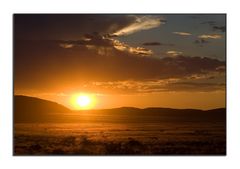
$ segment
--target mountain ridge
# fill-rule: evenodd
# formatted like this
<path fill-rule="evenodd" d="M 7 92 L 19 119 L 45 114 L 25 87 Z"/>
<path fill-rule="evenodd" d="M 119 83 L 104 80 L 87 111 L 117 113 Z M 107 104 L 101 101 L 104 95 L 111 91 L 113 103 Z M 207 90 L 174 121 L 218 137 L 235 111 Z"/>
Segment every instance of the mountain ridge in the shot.
<path fill-rule="evenodd" d="M 21 95 L 14 95 L 14 120 L 16 123 L 33 122 L 83 122 L 87 121 L 94 122 L 133 122 L 150 122 L 171 121 L 225 121 L 226 117 L 226 108 L 219 108 L 207 110 L 193 109 L 176 109 L 170 108 L 152 107 L 142 108 L 144 109 L 133 107 L 123 107 L 108 109 L 81 110 L 71 110 L 58 103 L 34 97 Z M 89 118 L 94 116 L 94 118 Z"/>

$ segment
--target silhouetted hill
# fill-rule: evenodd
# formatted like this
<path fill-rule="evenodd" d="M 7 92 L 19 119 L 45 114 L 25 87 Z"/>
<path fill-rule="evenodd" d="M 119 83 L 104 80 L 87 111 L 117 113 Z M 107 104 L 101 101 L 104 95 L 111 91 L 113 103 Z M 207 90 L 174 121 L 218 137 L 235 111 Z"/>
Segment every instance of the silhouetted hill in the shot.
<path fill-rule="evenodd" d="M 88 110 L 84 110 L 74 111 L 70 110 L 63 106 L 54 102 L 44 100 L 37 98 L 25 96 L 14 96 L 14 119 L 16 123 L 33 122 L 103 122 L 110 122 L 129 123 L 127 122 L 136 123 L 142 123 L 175 122 L 226 122 L 226 109 L 222 108 L 210 110 L 186 109 L 181 109 L 161 108 L 155 107 L 142 109 L 131 107 L 125 107 L 110 109 Z"/>
<path fill-rule="evenodd" d="M 56 121 L 56 122 L 64 120 L 64 115 L 72 111 L 63 106 L 57 103 L 33 97 L 24 96 L 18 95 L 20 96 L 14 96 L 14 118 L 15 122 L 51 122 Z"/>
<path fill-rule="evenodd" d="M 191 109 L 183 109 L 161 108 L 157 108 L 159 107 L 141 109 L 132 107 L 123 107 L 119 108 L 109 109 L 95 110 L 91 110 L 77 111 L 83 116 L 94 116 L 94 120 L 113 122 L 184 122 L 225 122 L 226 120 L 226 109 L 224 108 L 209 110 L 203 111 L 205 110 Z"/>

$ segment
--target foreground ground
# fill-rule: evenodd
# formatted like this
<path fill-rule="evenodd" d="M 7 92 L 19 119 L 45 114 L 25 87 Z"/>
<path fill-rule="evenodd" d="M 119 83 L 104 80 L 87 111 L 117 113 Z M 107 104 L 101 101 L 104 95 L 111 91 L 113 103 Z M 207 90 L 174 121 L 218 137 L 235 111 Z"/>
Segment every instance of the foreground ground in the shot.
<path fill-rule="evenodd" d="M 15 124 L 14 143 L 14 154 L 17 155 L 226 155 L 226 149 L 225 126 L 223 122 L 213 123 L 199 123 L 184 122 L 180 123 L 99 123 L 87 123 L 75 124 L 71 123 L 67 124 L 59 123 L 35 123 Z"/>

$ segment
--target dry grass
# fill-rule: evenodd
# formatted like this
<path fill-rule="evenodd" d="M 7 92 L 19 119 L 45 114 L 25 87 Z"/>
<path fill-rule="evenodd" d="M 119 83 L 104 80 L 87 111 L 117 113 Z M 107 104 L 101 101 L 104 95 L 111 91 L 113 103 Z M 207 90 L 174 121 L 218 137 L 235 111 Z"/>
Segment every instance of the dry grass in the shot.
<path fill-rule="evenodd" d="M 17 155 L 222 155 L 226 154 L 225 126 L 221 124 L 198 124 L 186 123 L 184 124 L 19 124 L 15 125 L 14 148 L 14 154 Z"/>

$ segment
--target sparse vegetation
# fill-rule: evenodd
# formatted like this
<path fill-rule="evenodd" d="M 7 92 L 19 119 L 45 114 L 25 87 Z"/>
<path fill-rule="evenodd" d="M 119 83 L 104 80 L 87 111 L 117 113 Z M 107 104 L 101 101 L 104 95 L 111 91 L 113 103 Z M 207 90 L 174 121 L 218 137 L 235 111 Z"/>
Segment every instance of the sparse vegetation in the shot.
<path fill-rule="evenodd" d="M 153 125 L 143 124 L 145 125 L 133 124 L 124 125 L 116 124 L 35 124 L 16 124 L 16 131 L 14 141 L 14 154 L 17 155 L 222 155 L 226 154 L 225 128 L 224 125 L 216 124 L 210 124 L 206 123 L 206 125 L 189 123 L 179 125 L 173 124 L 157 124 Z M 49 127 L 48 131 L 44 130 Z"/>

